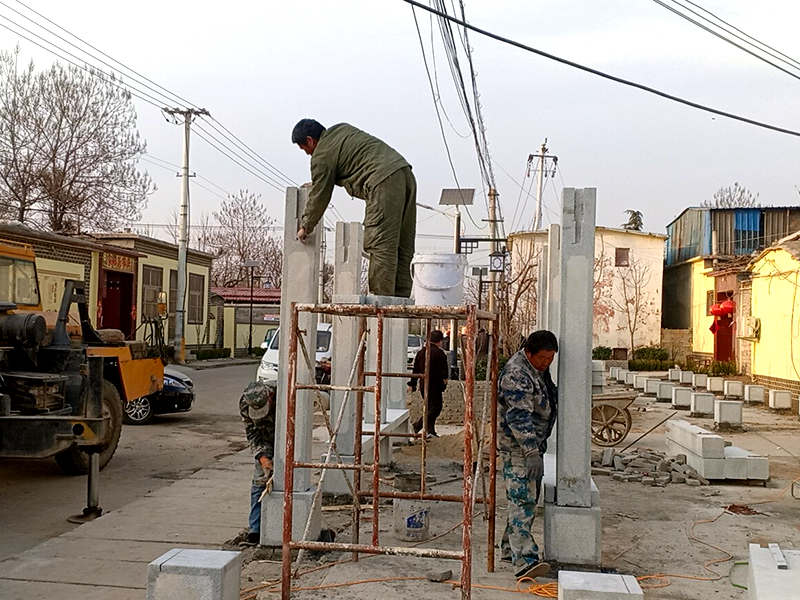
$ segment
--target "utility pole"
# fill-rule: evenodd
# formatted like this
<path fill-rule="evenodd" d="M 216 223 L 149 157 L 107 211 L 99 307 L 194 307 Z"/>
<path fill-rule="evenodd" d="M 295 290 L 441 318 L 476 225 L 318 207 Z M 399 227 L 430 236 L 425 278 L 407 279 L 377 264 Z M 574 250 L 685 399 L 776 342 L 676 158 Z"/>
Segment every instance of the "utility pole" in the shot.
<path fill-rule="evenodd" d="M 175 123 L 178 124 L 177 114 L 183 117 L 184 130 L 183 151 L 181 196 L 178 227 L 178 267 L 174 346 L 176 361 L 181 364 L 185 363 L 185 341 L 184 337 L 187 267 L 189 224 L 189 163 L 190 129 L 191 123 L 197 115 L 210 116 L 209 112 L 205 109 L 192 109 L 164 108 L 163 111 L 173 117 Z"/>
<path fill-rule="evenodd" d="M 461 374 L 458 371 L 458 350 L 460 341 L 459 328 L 459 321 L 453 318 L 450 322 L 450 363 L 450 378 L 460 379 Z M 455 204 L 456 211 L 454 223 L 454 254 L 461 254 L 461 215 L 459 205 Z"/>
<path fill-rule="evenodd" d="M 489 212 L 490 234 L 491 238 L 490 245 L 490 254 L 493 255 L 497 250 L 497 228 L 496 207 L 498 194 L 496 188 L 490 188 L 488 192 L 489 202 Z M 495 271 L 490 271 L 490 278 L 488 304 L 488 311 L 494 313 L 496 309 L 496 277 L 497 275 Z M 491 322 L 492 326 L 495 322 Z"/>
<path fill-rule="evenodd" d="M 533 231 L 537 231 L 541 228 L 542 222 L 542 207 L 543 181 L 546 176 L 554 176 L 558 160 L 557 156 L 547 155 L 548 149 L 546 146 L 547 140 L 546 137 L 543 144 L 542 144 L 538 155 L 533 155 L 529 155 L 529 163 L 533 161 L 534 156 L 538 157 L 536 211 L 533 226 Z M 547 158 L 552 159 L 552 170 L 547 167 L 546 162 Z"/>

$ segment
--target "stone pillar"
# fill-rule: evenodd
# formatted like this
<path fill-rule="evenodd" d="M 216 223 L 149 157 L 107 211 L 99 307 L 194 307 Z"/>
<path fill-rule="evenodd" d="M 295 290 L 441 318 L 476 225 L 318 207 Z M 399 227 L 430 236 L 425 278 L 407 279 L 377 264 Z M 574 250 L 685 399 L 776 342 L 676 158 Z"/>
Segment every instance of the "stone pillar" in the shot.
<path fill-rule="evenodd" d="M 558 336 L 560 329 L 561 267 L 561 226 L 557 224 L 550 224 L 548 231 L 548 260 L 547 271 L 548 275 L 547 328 Z M 550 369 L 554 382 L 558 383 L 558 364 L 554 363 Z"/>
<path fill-rule="evenodd" d="M 360 295 L 362 268 L 363 240 L 363 226 L 357 222 L 337 222 L 335 240 L 334 285 L 333 303 L 361 304 L 364 297 Z M 331 378 L 333 385 L 348 386 L 359 343 L 359 319 L 355 317 L 333 317 L 333 345 Z M 342 422 L 336 437 L 337 448 L 344 462 L 354 462 L 355 427 L 355 408 L 358 395 L 354 392 L 333 391 L 331 395 L 330 420 L 334 428 L 341 407 L 347 395 L 347 403 L 344 410 Z M 345 478 L 353 482 L 353 475 L 351 471 L 337 470 L 329 470 L 323 483 L 323 492 L 334 494 L 351 494 Z M 333 452 L 330 462 L 338 462 Z M 323 453 L 322 462 L 326 459 Z"/>
<path fill-rule="evenodd" d="M 559 407 L 555 493 L 554 500 L 545 502 L 545 557 L 561 564 L 600 565 L 600 502 L 593 499 L 590 472 L 590 442 L 592 313 L 596 190 L 592 188 L 581 189 L 565 188 L 563 192 L 560 269 L 559 314 L 570 316 L 559 323 L 559 370 L 570 375 L 559 380 Z"/>
<path fill-rule="evenodd" d="M 324 230 L 321 223 L 303 244 L 295 238 L 308 196 L 308 189 L 288 187 L 286 193 L 284 224 L 284 250 L 282 276 L 279 343 L 279 373 L 288 374 L 289 325 L 291 312 L 291 303 L 315 303 L 317 299 L 321 258 L 320 248 Z M 274 491 L 262 500 L 261 544 L 267 546 L 281 546 L 282 540 L 283 499 L 286 440 L 286 416 L 288 383 L 284 377 L 279 377 L 277 387 Z M 297 390 L 297 398 L 295 459 L 299 461 L 311 462 L 314 399 L 313 390 Z M 293 539 L 300 539 L 312 508 L 313 490 L 311 486 L 309 469 L 297 469 L 294 476 L 293 521 Z M 312 362 L 315 356 L 317 316 L 310 313 L 304 313 L 300 316 L 299 325 Z M 314 373 L 307 368 L 302 352 L 298 345 L 297 379 L 300 384 L 314 382 Z M 316 540 L 319 534 L 321 511 L 317 508 L 312 523 L 309 539 Z"/>
<path fill-rule="evenodd" d="M 537 330 L 547 330 L 548 328 L 549 285 L 548 268 L 549 244 L 544 244 L 541 248 L 541 253 L 539 257 L 537 273 L 537 296 L 536 327 Z"/>

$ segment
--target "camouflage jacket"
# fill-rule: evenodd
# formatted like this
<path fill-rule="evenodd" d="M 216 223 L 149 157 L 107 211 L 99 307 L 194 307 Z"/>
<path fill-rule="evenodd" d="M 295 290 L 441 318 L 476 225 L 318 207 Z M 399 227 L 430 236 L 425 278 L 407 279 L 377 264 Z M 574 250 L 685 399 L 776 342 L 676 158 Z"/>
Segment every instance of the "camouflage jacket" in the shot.
<path fill-rule="evenodd" d="M 312 232 L 322 217 L 331 199 L 334 185 L 342 186 L 351 196 L 369 201 L 370 191 L 399 169 L 410 165 L 398 152 L 379 139 L 346 123 L 341 123 L 330 127 L 322 133 L 310 161 L 312 185 L 301 223 L 308 233 Z"/>
<path fill-rule="evenodd" d="M 261 456 L 265 456 L 271 460 L 274 458 L 275 418 L 275 409 L 271 410 L 265 418 L 255 421 L 250 418 L 248 408 L 243 396 L 239 402 L 240 415 L 245 426 L 246 438 L 251 448 L 255 459 L 258 460 Z"/>
<path fill-rule="evenodd" d="M 552 430 L 557 415 L 557 397 L 556 390 L 548 371 L 540 372 L 531 365 L 526 356 L 524 350 L 519 350 L 508 362 L 500 375 L 498 385 L 498 448 L 503 451 L 521 450 L 525 456 L 536 452 L 544 453 L 547 446 L 546 442 Z"/>

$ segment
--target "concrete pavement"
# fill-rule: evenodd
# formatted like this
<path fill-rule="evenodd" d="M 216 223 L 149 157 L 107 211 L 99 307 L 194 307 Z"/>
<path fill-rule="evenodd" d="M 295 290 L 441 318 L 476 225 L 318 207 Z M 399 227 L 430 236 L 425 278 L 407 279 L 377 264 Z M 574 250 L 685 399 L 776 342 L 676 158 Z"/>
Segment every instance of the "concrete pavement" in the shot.
<path fill-rule="evenodd" d="M 221 458 L 208 467 L 104 515 L 98 519 L 0 562 L 0 597 L 7 600 L 59 599 L 64 600 L 142 600 L 145 595 L 148 563 L 172 548 L 184 547 L 219 549 L 224 542 L 235 537 L 246 525 L 249 508 L 249 482 L 252 475 L 252 460 L 249 449 Z M 101 506 L 102 502 L 102 478 L 101 474 Z"/>

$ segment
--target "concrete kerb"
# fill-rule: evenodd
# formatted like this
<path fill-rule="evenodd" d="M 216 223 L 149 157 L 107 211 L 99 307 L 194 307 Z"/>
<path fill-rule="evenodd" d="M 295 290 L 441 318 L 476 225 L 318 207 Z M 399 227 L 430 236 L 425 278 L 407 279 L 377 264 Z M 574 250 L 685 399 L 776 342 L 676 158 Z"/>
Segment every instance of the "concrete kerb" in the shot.
<path fill-rule="evenodd" d="M 187 362 L 185 366 L 194 370 L 201 370 L 214 369 L 237 366 L 248 365 L 255 365 L 259 363 L 261 359 L 257 357 L 252 358 L 242 358 L 214 359 L 191 361 Z"/>

